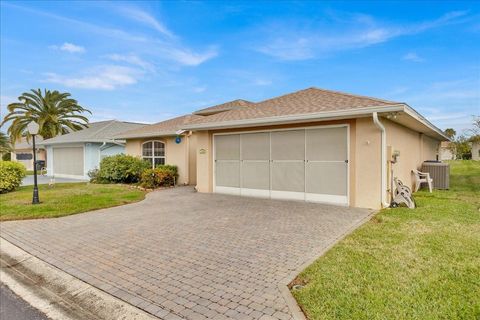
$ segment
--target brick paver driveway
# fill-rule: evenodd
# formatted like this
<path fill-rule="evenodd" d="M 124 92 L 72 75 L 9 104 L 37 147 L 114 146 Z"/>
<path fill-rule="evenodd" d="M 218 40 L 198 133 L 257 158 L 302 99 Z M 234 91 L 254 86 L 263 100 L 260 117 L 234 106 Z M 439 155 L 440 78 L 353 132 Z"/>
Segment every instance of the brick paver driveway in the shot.
<path fill-rule="evenodd" d="M 291 319 L 292 315 L 278 288 L 278 284 L 338 237 L 367 216 L 369 211 L 291 201 L 279 201 L 196 193 L 191 188 L 184 187 L 150 193 L 144 202 L 56 219 L 7 222 L 1 223 L 1 236 L 7 240 L 53 265 L 107 292 L 163 319 L 260 319 Z"/>

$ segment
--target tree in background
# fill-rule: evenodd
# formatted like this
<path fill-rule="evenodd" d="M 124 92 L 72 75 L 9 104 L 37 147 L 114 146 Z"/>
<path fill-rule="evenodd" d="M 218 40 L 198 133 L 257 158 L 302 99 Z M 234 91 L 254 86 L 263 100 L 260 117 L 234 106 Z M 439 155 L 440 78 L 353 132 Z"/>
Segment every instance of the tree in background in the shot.
<path fill-rule="evenodd" d="M 456 135 L 456 131 L 452 128 L 447 128 L 444 132 L 446 136 L 450 138 L 451 140 L 455 140 L 454 139 Z"/>
<path fill-rule="evenodd" d="M 31 92 L 25 92 L 18 98 L 19 102 L 10 103 L 7 108 L 9 112 L 5 117 L 1 125 L 11 121 L 8 131 L 13 143 L 22 137 L 30 138 L 27 128 L 28 123 L 32 121 L 37 122 L 40 128 L 39 135 L 46 139 L 52 138 L 58 135 L 83 129 L 88 126 L 88 118 L 82 114 L 86 112 L 91 114 L 91 112 L 78 104 L 77 100 L 70 98 L 71 93 L 62 93 L 58 91 L 51 91 L 45 89 L 43 93 L 40 89 L 34 90 L 32 88 Z"/>
<path fill-rule="evenodd" d="M 0 131 L 0 154 L 5 154 L 10 153 L 12 148 L 11 147 L 10 139 L 5 133 Z"/>

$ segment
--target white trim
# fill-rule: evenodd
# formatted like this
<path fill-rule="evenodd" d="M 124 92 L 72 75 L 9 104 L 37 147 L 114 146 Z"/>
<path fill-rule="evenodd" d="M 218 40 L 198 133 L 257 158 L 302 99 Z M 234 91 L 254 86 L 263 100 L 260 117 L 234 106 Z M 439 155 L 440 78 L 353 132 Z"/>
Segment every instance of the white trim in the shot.
<path fill-rule="evenodd" d="M 282 191 L 273 190 L 271 190 L 271 197 L 272 199 L 289 200 L 300 200 L 305 201 L 305 192 Z"/>
<path fill-rule="evenodd" d="M 346 123 L 344 124 L 324 125 L 301 127 L 276 129 L 252 130 L 234 131 L 222 133 L 216 133 L 212 135 L 213 153 L 213 193 L 224 193 L 238 195 L 264 197 L 275 199 L 286 199 L 307 201 L 328 203 L 349 206 L 350 204 L 350 124 Z M 306 168 L 307 162 L 320 162 L 329 163 L 331 162 L 340 163 L 345 161 L 306 161 L 306 136 L 307 130 L 334 128 L 341 128 L 346 126 L 347 152 L 347 167 L 346 196 L 341 196 L 317 194 L 302 192 L 294 192 L 273 190 L 272 171 L 272 162 L 303 162 Z M 245 160 L 252 162 L 270 162 L 270 190 L 266 190 L 242 188 L 242 156 L 241 152 L 242 142 L 242 134 L 249 133 L 261 133 L 264 132 L 269 133 L 270 160 Z M 240 142 L 239 146 L 240 150 L 240 160 L 219 160 L 225 162 L 239 162 L 240 172 L 239 171 L 240 188 L 216 186 L 216 149 L 215 136 L 221 136 L 223 135 L 239 135 Z M 295 131 L 304 130 L 305 156 L 305 160 L 272 160 L 271 133 L 278 131 Z M 304 186 L 306 192 L 307 174 L 305 169 Z"/>
<path fill-rule="evenodd" d="M 216 186 L 215 191 L 215 193 L 225 194 L 234 195 L 240 195 L 240 188 L 232 187 L 230 187 Z"/>
<path fill-rule="evenodd" d="M 271 194 L 271 190 L 259 189 L 241 188 L 240 193 L 241 196 L 257 197 L 262 198 L 269 198 L 271 197 L 270 192 Z"/>
<path fill-rule="evenodd" d="M 330 128 L 350 126 L 348 123 L 344 123 L 340 124 L 322 125 L 308 126 L 294 127 L 290 128 L 268 129 L 250 130 L 246 130 L 242 128 L 244 130 L 238 131 L 234 131 L 218 133 L 214 133 L 213 136 L 222 135 L 230 135 L 248 133 L 274 132 L 281 131 L 293 131 L 304 130 L 313 129 Z"/>
<path fill-rule="evenodd" d="M 331 204 L 348 206 L 348 198 L 347 196 L 335 195 L 321 194 L 309 193 L 305 193 L 305 200 L 308 202 L 314 202 Z"/>

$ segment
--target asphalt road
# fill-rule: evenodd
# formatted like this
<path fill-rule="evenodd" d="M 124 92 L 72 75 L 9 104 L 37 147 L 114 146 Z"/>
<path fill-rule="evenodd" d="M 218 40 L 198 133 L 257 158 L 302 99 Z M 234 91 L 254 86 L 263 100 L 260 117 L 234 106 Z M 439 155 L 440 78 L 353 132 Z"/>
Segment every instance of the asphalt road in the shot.
<path fill-rule="evenodd" d="M 0 288 L 0 320 L 48 320 L 48 318 L 43 314 L 36 309 L 35 309 L 19 297 L 14 293 L 7 287 L 1 283 Z"/>

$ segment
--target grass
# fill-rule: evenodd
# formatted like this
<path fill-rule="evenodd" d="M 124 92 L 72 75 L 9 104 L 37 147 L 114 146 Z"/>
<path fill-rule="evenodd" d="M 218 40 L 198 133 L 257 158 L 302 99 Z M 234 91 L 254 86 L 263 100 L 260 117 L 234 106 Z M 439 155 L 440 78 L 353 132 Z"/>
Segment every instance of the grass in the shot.
<path fill-rule="evenodd" d="M 295 283 L 305 283 L 305 288 L 291 291 L 309 319 L 480 319 L 480 162 L 468 161 L 451 161 L 451 190 L 430 193 L 423 191 L 414 194 L 418 207 L 413 210 L 402 208 L 381 210 L 375 217 L 335 246 L 300 274 Z"/>
<path fill-rule="evenodd" d="M 39 194 L 41 203 L 36 205 L 31 205 L 33 188 L 34 187 L 30 186 L 21 187 L 16 191 L 0 195 L 0 221 L 25 219 L 46 218 L 60 217 L 93 210 L 121 205 L 139 201 L 144 199 L 145 192 L 122 185 L 95 184 L 79 183 L 67 183 L 65 184 L 56 184 L 53 188 L 46 185 L 39 185 Z"/>

